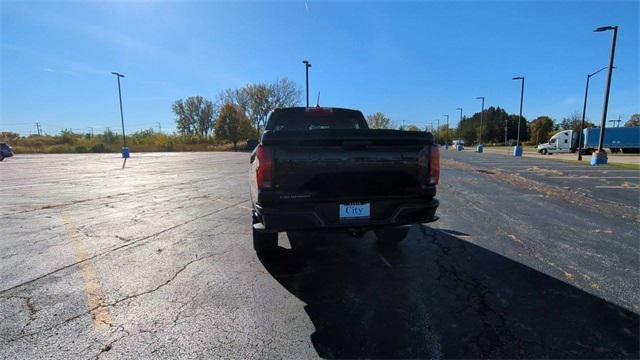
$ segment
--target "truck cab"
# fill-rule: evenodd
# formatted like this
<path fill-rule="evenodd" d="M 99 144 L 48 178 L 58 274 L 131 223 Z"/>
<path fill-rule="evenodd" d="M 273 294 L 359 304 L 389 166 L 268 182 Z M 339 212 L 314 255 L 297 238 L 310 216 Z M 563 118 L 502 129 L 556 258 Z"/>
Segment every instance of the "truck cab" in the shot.
<path fill-rule="evenodd" d="M 549 142 L 538 145 L 537 148 L 538 153 L 545 155 L 547 154 L 560 153 L 567 153 L 575 151 L 574 140 L 574 134 L 573 130 L 565 130 L 559 132 L 552 136 Z"/>

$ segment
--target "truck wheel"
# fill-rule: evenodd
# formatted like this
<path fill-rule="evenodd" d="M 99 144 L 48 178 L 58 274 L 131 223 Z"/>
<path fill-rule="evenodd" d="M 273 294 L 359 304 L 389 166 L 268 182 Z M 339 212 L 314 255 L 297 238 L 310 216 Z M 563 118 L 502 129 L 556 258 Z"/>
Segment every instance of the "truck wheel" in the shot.
<path fill-rule="evenodd" d="M 3 161 L 4 159 L 4 158 L 3 154 L 0 154 L 0 161 Z"/>
<path fill-rule="evenodd" d="M 266 253 L 273 252 L 277 248 L 278 240 L 278 232 L 260 232 L 253 229 L 253 244 L 254 250 L 258 253 Z"/>
<path fill-rule="evenodd" d="M 383 228 L 374 230 L 377 240 L 380 244 L 384 244 L 391 245 L 396 244 L 400 242 L 406 238 L 409 228 L 410 227 L 404 226 L 397 227 Z"/>
<path fill-rule="evenodd" d="M 543 149 L 542 151 L 541 149 L 541 153 L 542 155 L 546 155 L 548 154 L 548 150 L 547 149 Z"/>

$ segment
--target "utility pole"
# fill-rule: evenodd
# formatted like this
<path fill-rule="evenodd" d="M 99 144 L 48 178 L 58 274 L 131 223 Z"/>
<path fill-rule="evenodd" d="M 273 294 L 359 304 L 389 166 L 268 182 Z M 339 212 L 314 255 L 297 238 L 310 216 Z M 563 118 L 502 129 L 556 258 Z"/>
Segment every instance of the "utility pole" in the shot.
<path fill-rule="evenodd" d="M 306 106 L 308 109 L 309 105 L 309 69 L 312 65 L 310 64 L 308 60 L 303 60 L 303 64 L 305 65 L 306 81 Z"/>
<path fill-rule="evenodd" d="M 39 136 L 41 136 L 41 130 L 40 123 L 38 122 L 35 123 L 37 130 L 38 137 Z"/>
<path fill-rule="evenodd" d="M 161 123 L 159 122 L 157 122 L 158 127 L 158 131 L 161 135 L 162 132 L 161 127 Z"/>
<path fill-rule="evenodd" d="M 88 127 L 90 130 L 91 138 L 95 137 L 94 136 L 94 127 Z"/>

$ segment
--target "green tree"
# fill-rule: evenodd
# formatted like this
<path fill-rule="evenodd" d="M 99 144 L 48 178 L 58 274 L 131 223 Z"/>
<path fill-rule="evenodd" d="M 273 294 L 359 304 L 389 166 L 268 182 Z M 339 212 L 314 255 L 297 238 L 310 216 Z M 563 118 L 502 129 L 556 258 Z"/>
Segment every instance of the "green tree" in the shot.
<path fill-rule="evenodd" d="M 204 138 L 210 134 L 214 127 L 214 118 L 215 110 L 212 101 L 206 99 L 201 96 L 190 96 L 186 100 L 178 99 L 172 106 L 172 110 L 175 115 L 176 126 L 179 132 L 183 135 L 197 135 Z"/>
<path fill-rule="evenodd" d="M 582 120 L 581 114 L 577 110 L 568 116 L 563 118 L 559 125 L 561 129 L 565 130 L 569 130 L 580 131 Z M 596 126 L 585 118 L 585 124 L 584 128 L 589 128 Z"/>
<path fill-rule="evenodd" d="M 237 150 L 237 142 L 257 136 L 257 131 L 252 126 L 251 122 L 245 114 L 240 106 L 228 102 L 227 104 L 223 105 L 218 114 L 215 127 L 215 135 L 216 139 L 233 142 L 234 150 Z"/>
<path fill-rule="evenodd" d="M 117 134 L 114 133 L 111 129 L 107 128 L 103 134 L 101 135 L 103 139 L 104 142 L 108 144 L 112 144 L 116 142 L 117 138 Z"/>
<path fill-rule="evenodd" d="M 367 121 L 369 128 L 374 129 L 392 129 L 395 125 L 393 121 L 380 112 L 375 113 L 367 116 Z"/>
<path fill-rule="evenodd" d="M 239 89 L 228 89 L 224 90 L 217 95 L 217 102 L 220 104 L 233 103 L 240 107 L 245 114 L 251 121 L 256 129 L 260 130 L 264 127 L 269 113 L 278 108 L 297 106 L 301 95 L 301 91 L 297 84 L 285 77 L 277 80 L 271 83 L 248 84 Z"/>
<path fill-rule="evenodd" d="M 269 85 L 271 92 L 271 100 L 273 108 L 291 107 L 298 105 L 299 101 L 301 97 L 302 91 L 297 85 L 296 83 L 285 77 L 275 81 Z"/>
<path fill-rule="evenodd" d="M 13 132 L 0 132 L 0 140 L 3 142 L 12 143 L 19 139 L 20 137 L 21 136 L 17 133 Z"/>
<path fill-rule="evenodd" d="M 508 132 L 508 139 L 516 139 L 518 130 L 518 115 L 510 115 L 503 109 L 499 107 L 490 107 L 482 114 L 479 112 L 470 117 L 464 117 L 458 126 L 457 131 L 458 137 L 462 138 L 467 144 L 477 143 L 480 137 L 480 124 L 482 116 L 482 139 L 484 143 L 504 143 L 504 130 L 506 124 Z M 524 116 L 520 121 L 520 142 L 529 140 L 528 123 Z"/>
<path fill-rule="evenodd" d="M 254 125 L 256 129 L 260 130 L 262 126 L 266 121 L 268 114 L 276 107 L 272 102 L 272 89 L 266 84 L 252 84 L 245 86 L 244 90 L 246 93 L 249 101 L 248 104 L 248 108 L 245 108 L 248 117 Z"/>
<path fill-rule="evenodd" d="M 640 125 L 640 114 L 633 114 L 627 122 L 625 122 L 624 127 L 639 127 Z"/>
<path fill-rule="evenodd" d="M 66 144 L 70 145 L 74 144 L 76 136 L 71 129 L 64 129 L 60 131 L 59 143 L 62 144 Z"/>
<path fill-rule="evenodd" d="M 409 124 L 404 127 L 404 130 L 409 131 L 421 131 L 421 129 L 417 127 L 417 126 L 413 124 Z"/>
<path fill-rule="evenodd" d="M 436 139 L 437 143 L 443 145 L 446 143 L 451 144 L 453 138 L 455 134 L 456 129 L 451 129 L 447 124 L 443 124 L 445 125 L 442 125 L 433 132 L 434 138 Z"/>
<path fill-rule="evenodd" d="M 529 126 L 530 134 L 531 134 L 530 141 L 535 144 L 539 144 L 548 141 L 549 135 L 554 129 L 554 125 L 553 121 L 550 117 L 546 116 L 540 116 L 532 121 Z"/>

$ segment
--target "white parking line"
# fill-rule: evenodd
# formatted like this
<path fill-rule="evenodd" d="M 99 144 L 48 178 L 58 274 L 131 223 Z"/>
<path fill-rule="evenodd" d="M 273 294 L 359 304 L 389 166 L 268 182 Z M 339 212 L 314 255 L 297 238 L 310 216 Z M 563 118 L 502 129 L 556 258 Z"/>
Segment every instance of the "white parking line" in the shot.
<path fill-rule="evenodd" d="M 549 176 L 546 178 L 557 179 L 569 178 L 572 179 L 629 179 L 640 180 L 640 177 L 636 176 L 597 176 L 593 177 L 581 175 L 579 176 Z"/>

